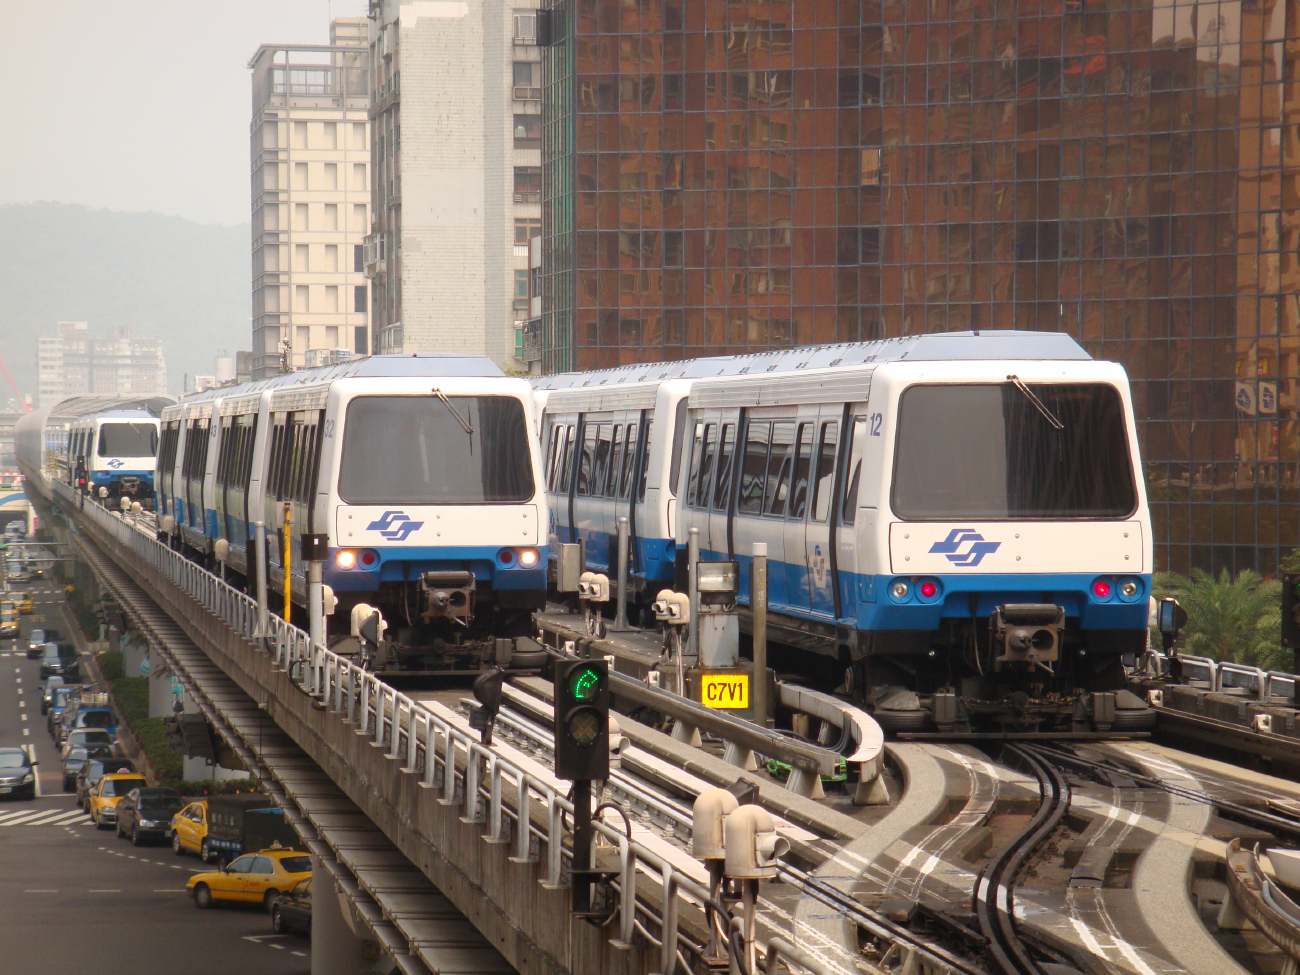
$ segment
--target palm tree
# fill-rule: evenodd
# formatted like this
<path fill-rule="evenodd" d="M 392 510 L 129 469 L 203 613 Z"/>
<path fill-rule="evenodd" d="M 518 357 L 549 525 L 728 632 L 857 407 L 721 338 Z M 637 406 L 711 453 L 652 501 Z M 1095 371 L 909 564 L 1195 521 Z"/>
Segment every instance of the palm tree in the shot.
<path fill-rule="evenodd" d="M 1265 670 L 1291 670 L 1291 652 L 1280 647 L 1280 606 L 1281 584 L 1276 580 L 1267 580 L 1252 570 L 1244 569 L 1233 578 L 1225 567 L 1217 577 L 1195 568 L 1190 578 L 1173 573 L 1157 573 L 1153 586 L 1156 598 L 1175 597 L 1188 614 L 1185 651 L 1190 654 L 1259 667 Z"/>

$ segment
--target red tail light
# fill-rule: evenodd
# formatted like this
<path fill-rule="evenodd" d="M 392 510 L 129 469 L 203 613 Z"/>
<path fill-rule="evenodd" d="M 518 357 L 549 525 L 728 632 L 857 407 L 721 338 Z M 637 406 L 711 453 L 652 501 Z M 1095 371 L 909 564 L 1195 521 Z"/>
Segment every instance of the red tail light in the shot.
<path fill-rule="evenodd" d="M 1099 579 L 1094 582 L 1092 588 L 1093 594 L 1099 599 L 1105 599 L 1109 597 L 1111 593 L 1111 585 L 1105 580 Z"/>

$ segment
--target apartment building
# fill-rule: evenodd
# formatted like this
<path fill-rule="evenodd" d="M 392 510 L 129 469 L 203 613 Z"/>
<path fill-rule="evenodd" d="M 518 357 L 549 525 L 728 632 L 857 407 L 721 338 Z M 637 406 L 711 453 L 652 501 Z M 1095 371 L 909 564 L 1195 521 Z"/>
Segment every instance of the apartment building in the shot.
<path fill-rule="evenodd" d="M 377 352 L 448 351 L 485 354 L 506 368 L 519 367 L 517 342 L 529 309 L 529 243 L 540 231 L 540 150 L 541 64 L 536 39 L 536 10 L 527 1 L 475 0 L 453 3 L 400 3 L 396 0 L 371 0 L 369 24 L 370 51 L 373 227 L 366 246 L 365 268 L 373 284 L 371 314 Z"/>
<path fill-rule="evenodd" d="M 1300 539 L 1300 150 L 1295 85 L 1296 19 L 1283 0 L 1194 0 L 1139 6 L 1071 2 L 1033 7 L 982 0 L 665 0 L 549 0 L 544 155 L 543 309 L 534 336 L 547 372 L 967 328 L 1063 330 L 1096 356 L 1123 363 L 1131 378 L 1155 533 L 1156 569 L 1275 570 Z"/>
<path fill-rule="evenodd" d="M 166 368 L 160 338 L 135 337 L 132 326 L 110 326 L 106 336 L 92 335 L 86 322 L 58 322 L 54 334 L 38 336 L 38 405 L 46 406 L 68 397 L 91 394 L 127 397 L 162 395 L 166 393 Z"/>
<path fill-rule="evenodd" d="M 263 45 L 251 59 L 253 101 L 251 126 L 253 378 L 264 378 L 288 368 L 302 368 L 318 349 L 366 355 L 370 348 L 368 284 L 362 270 L 362 243 L 370 224 L 368 101 L 366 19 L 340 18 L 331 22 L 330 45 Z"/>

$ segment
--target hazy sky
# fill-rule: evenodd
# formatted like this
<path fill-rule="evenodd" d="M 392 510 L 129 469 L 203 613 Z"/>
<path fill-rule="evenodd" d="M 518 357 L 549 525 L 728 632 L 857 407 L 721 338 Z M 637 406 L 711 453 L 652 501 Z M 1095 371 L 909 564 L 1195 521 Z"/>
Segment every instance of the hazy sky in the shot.
<path fill-rule="evenodd" d="M 251 101 L 248 61 L 261 43 L 327 44 L 330 17 L 365 15 L 367 0 L 59 0 L 0 0 L 0 23 L 8 43 L 0 67 L 0 205 L 46 200 L 133 211 L 155 211 L 207 223 L 234 224 L 249 220 L 249 129 Z"/>

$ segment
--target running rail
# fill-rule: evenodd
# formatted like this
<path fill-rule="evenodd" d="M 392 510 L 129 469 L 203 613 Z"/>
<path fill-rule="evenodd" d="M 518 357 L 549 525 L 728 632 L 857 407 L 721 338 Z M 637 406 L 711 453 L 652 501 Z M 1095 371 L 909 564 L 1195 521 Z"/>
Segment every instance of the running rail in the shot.
<path fill-rule="evenodd" d="M 514 844 L 514 862 L 537 863 L 545 850 L 543 886 L 562 886 L 565 860 L 572 858 L 565 846 L 565 817 L 572 817 L 573 804 L 547 783 L 539 781 L 518 765 L 481 744 L 477 737 L 444 719 L 333 651 L 310 640 L 306 632 L 270 615 L 267 633 L 258 633 L 257 602 L 158 541 L 143 534 L 124 519 L 56 482 L 55 493 L 247 640 L 263 640 L 266 653 L 318 707 L 341 718 L 386 751 L 387 759 L 404 760 L 403 771 L 422 773 L 422 783 L 432 791 L 439 790 L 441 805 L 463 805 L 463 821 L 487 825 L 481 839 L 486 844 Z M 602 822 L 593 822 L 594 830 L 618 851 L 618 922 L 610 942 L 616 949 L 631 950 L 645 937 L 658 948 L 655 974 L 674 975 L 684 955 L 700 951 L 678 928 L 682 908 L 703 913 L 711 892 L 651 850 Z M 659 878 L 657 896 L 639 899 L 636 890 L 646 877 Z M 637 916 L 659 918 L 660 937 L 650 936 Z M 457 798 L 457 766 L 463 767 L 461 796 Z M 725 916 L 723 930 L 730 930 L 730 915 Z"/>

